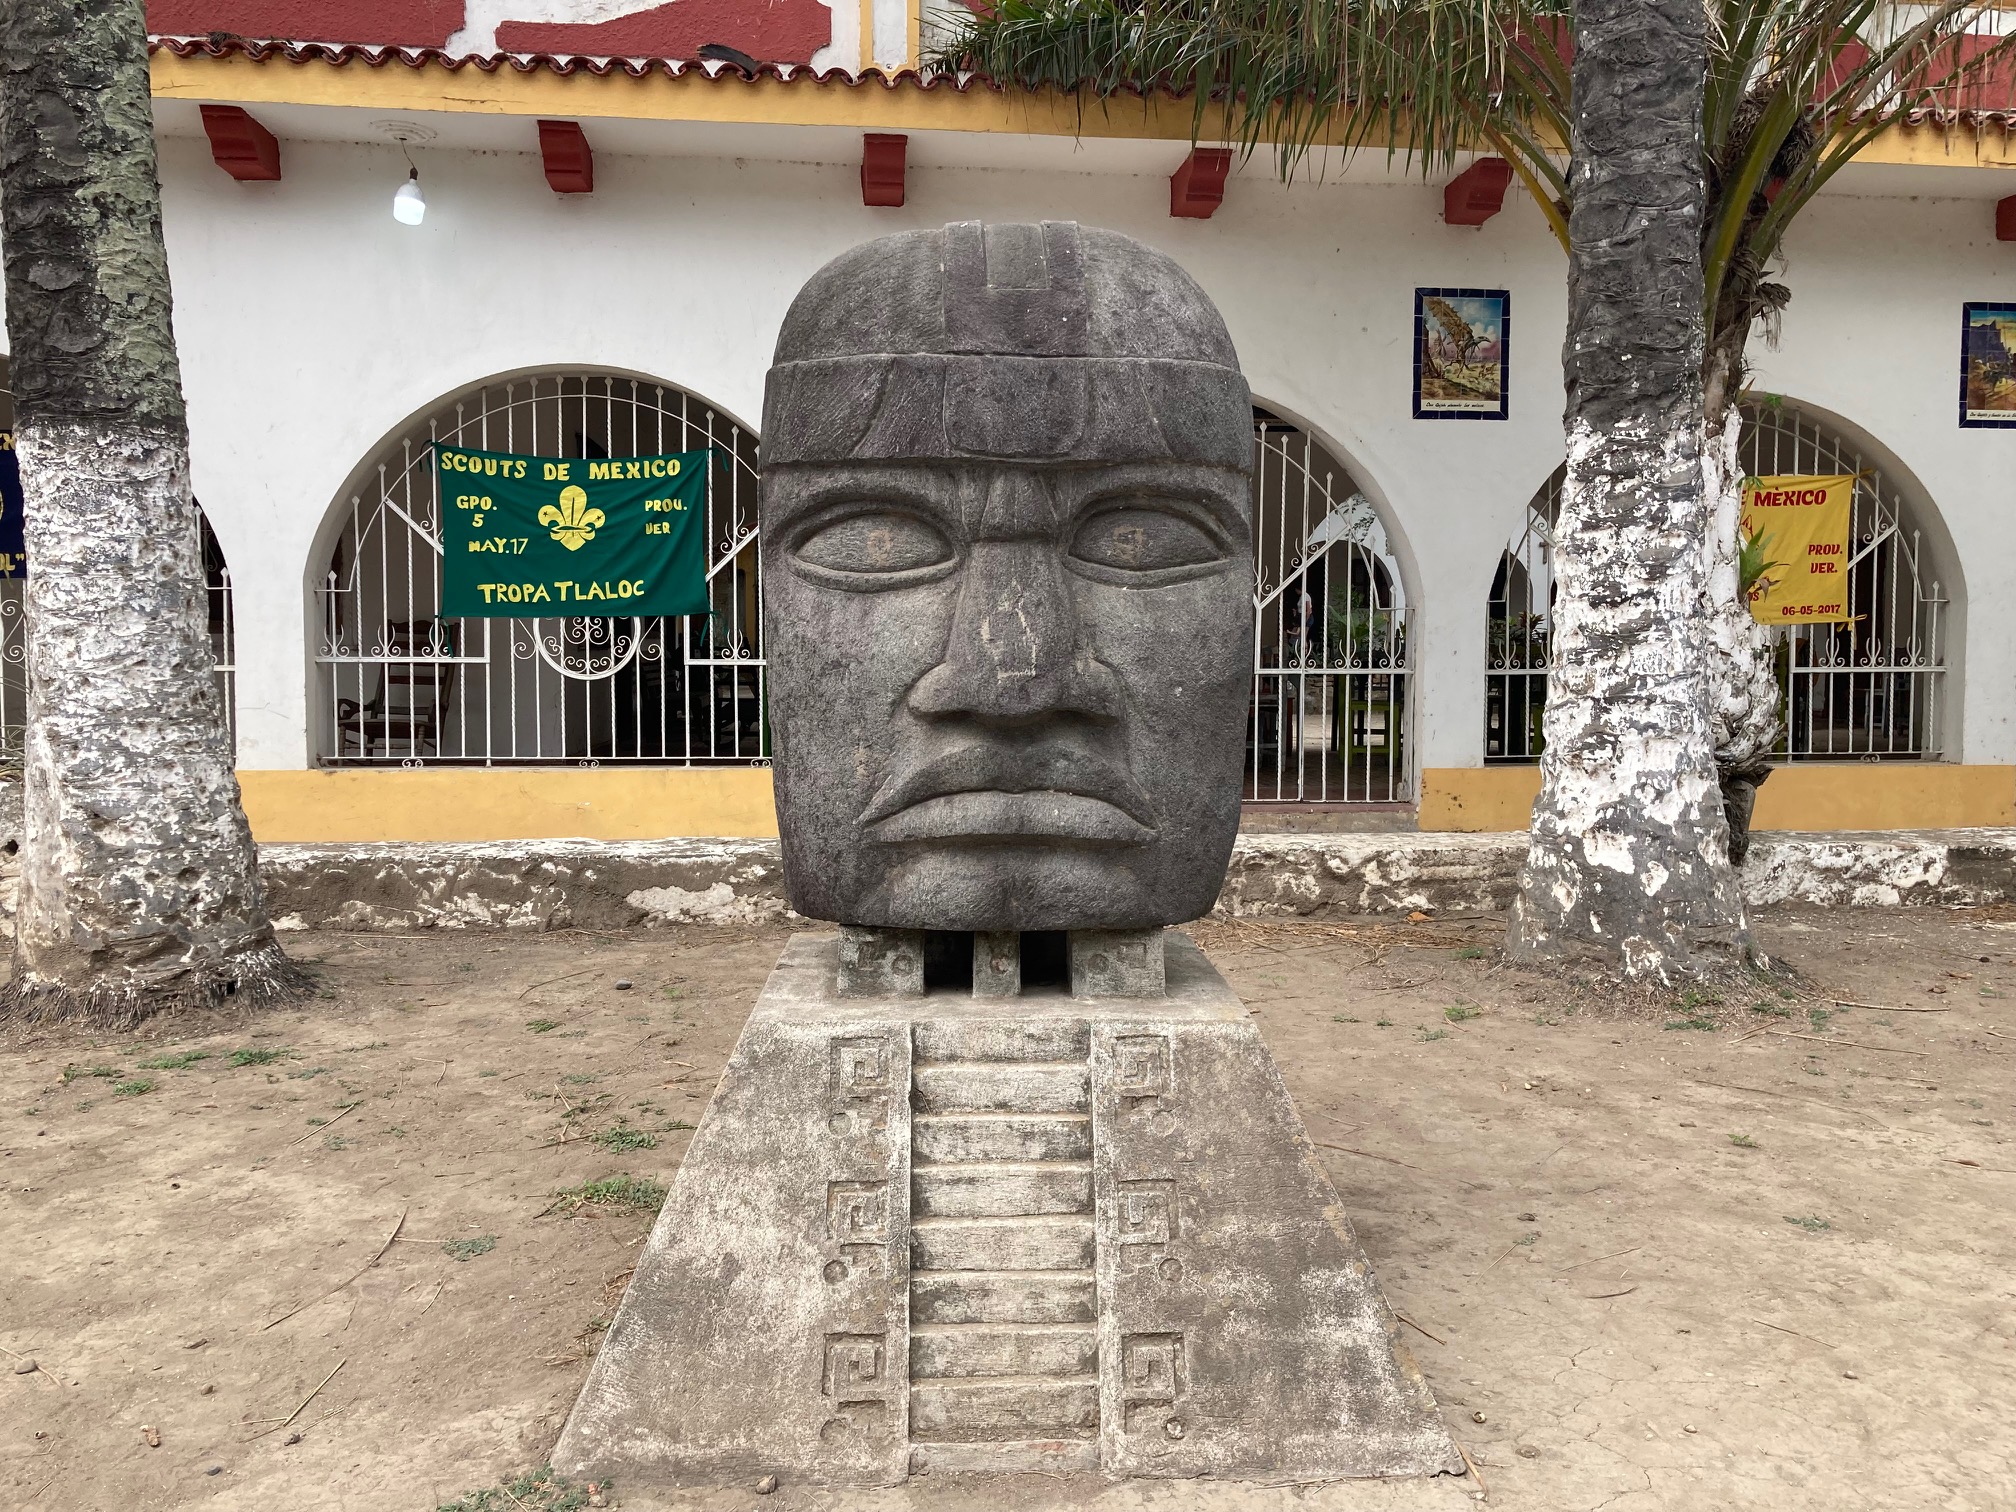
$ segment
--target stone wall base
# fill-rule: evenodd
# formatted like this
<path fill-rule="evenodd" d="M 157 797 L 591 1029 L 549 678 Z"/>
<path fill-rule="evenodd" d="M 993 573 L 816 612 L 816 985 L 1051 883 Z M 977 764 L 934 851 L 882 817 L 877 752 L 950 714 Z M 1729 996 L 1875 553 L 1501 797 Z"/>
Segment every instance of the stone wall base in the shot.
<path fill-rule="evenodd" d="M 776 841 L 675 839 L 625 842 L 558 841 L 263 846 L 261 853 L 271 912 L 283 929 L 594 928 L 689 924 L 759 924 L 789 920 Z M 1214 916 L 1258 918 L 1324 917 L 1428 911 L 1446 915 L 1505 911 L 1515 898 L 1526 838 L 1519 834 L 1242 834 Z M 1742 882 L 1752 906 L 1798 903 L 1838 906 L 1965 906 L 2016 900 L 2016 828 L 1905 832 L 1757 834 Z"/>

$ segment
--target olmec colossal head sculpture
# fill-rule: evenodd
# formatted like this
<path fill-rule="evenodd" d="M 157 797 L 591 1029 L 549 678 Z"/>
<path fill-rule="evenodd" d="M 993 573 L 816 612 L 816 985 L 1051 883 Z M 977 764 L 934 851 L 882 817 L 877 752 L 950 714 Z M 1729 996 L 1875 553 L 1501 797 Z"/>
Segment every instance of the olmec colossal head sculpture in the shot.
<path fill-rule="evenodd" d="M 1138 929 L 1195 919 L 1213 905 L 1237 827 L 1252 649 L 1249 395 L 1221 317 L 1193 280 L 1168 258 L 1126 237 L 1069 223 L 985 226 L 972 222 L 882 238 L 840 256 L 811 278 L 785 318 L 765 396 L 762 522 L 777 797 L 788 891 L 798 912 L 851 925 L 976 931 Z"/>

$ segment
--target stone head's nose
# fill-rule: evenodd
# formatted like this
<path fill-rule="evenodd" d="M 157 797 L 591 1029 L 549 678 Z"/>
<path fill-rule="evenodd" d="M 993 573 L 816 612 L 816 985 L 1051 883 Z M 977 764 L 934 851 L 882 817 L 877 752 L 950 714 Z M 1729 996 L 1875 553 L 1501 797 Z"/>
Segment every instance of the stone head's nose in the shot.
<path fill-rule="evenodd" d="M 1085 641 L 1069 574 L 1053 529 L 1051 501 L 1039 478 L 1011 471 L 995 481 L 961 572 L 958 602 L 941 661 L 914 686 L 907 701 L 913 712 L 932 718 L 966 717 L 988 722 L 1012 723 L 1061 715 L 1103 720 L 1117 717 L 1122 706 L 1117 679 Z"/>

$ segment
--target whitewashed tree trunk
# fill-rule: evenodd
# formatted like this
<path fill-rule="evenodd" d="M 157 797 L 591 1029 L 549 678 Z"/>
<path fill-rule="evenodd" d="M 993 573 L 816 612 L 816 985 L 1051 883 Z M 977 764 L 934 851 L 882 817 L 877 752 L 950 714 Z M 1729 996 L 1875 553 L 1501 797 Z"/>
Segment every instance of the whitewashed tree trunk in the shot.
<path fill-rule="evenodd" d="M 1738 456 L 1742 417 L 1731 407 L 1718 420 L 1711 414 L 1703 455 L 1704 489 L 1710 513 L 1703 615 L 1709 644 L 1711 734 L 1728 829 L 1731 864 L 1740 867 L 1747 853 L 1751 813 L 1756 789 L 1770 773 L 1769 761 L 1782 729 L 1781 696 L 1775 669 L 1775 648 L 1771 630 L 1753 617 L 1740 577 L 1740 524 L 1743 478 Z"/>
<path fill-rule="evenodd" d="M 14 970 L 0 1008 L 27 1018 L 80 1017 L 112 1025 L 237 991 L 257 997 L 292 993 L 301 979 L 279 950 L 266 917 L 212 669 L 197 514 L 190 494 L 186 421 L 174 347 L 149 88 L 143 0 L 12 0 L 0 105 L 0 169 L 8 317 L 29 564 L 26 601 L 28 691 L 21 877 Z"/>
<path fill-rule="evenodd" d="M 1546 961 L 1595 948 L 1626 976 L 1670 981 L 1749 954 L 1747 923 L 1729 860 L 1711 739 L 1702 615 L 1708 516 L 1703 490 L 1702 97 L 1706 52 L 1701 0 L 1579 0 L 1575 15 L 1569 322 L 1564 362 L 1568 393 L 1566 480 L 1556 542 L 1556 592 L 1541 782 L 1511 944 L 1515 958 Z"/>

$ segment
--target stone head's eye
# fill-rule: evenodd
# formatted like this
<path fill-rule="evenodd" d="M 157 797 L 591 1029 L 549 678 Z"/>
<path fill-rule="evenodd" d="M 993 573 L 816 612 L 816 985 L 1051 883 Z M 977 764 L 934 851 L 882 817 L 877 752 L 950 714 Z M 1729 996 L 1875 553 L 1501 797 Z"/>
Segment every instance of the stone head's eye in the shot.
<path fill-rule="evenodd" d="M 1199 525 L 1179 514 L 1145 507 L 1123 507 L 1098 513 L 1080 525 L 1070 553 L 1083 562 L 1118 571 L 1150 572 L 1204 564 L 1220 560 L 1224 554 L 1218 543 Z"/>
<path fill-rule="evenodd" d="M 954 555 L 949 541 L 938 529 L 916 516 L 889 510 L 869 510 L 839 518 L 815 530 L 795 547 L 798 559 L 811 566 L 840 573 L 883 574 L 910 572 L 942 564 Z"/>

